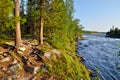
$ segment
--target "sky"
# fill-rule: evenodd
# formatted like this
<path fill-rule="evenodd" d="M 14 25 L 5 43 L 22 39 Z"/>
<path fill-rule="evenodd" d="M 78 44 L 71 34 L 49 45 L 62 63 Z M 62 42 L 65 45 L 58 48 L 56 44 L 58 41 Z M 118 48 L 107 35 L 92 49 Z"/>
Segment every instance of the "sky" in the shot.
<path fill-rule="evenodd" d="M 80 24 L 82 24 L 85 30 L 93 31 L 106 32 L 110 30 L 111 27 L 112 29 L 112 26 L 120 28 L 120 0 L 74 0 L 74 8 L 75 10 L 74 14 L 74 18 L 80 19 Z"/>

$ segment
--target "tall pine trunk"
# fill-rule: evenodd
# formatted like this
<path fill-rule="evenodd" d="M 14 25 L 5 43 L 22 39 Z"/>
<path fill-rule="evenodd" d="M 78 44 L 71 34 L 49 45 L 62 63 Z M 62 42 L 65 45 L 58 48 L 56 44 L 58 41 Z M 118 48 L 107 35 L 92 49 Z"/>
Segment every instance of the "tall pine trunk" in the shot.
<path fill-rule="evenodd" d="M 21 39 L 21 35 L 20 24 L 20 20 L 18 20 L 17 22 L 16 20 L 15 26 L 16 24 L 15 31 L 15 46 L 18 47 L 22 45 Z M 14 0 L 15 10 L 14 14 L 15 16 L 15 17 L 19 18 L 20 17 L 20 13 L 19 4 L 18 0 Z"/>
<path fill-rule="evenodd" d="M 43 15 L 43 9 L 42 4 L 43 4 L 42 0 L 40 0 L 40 21 L 39 34 L 39 45 L 42 45 L 43 43 L 43 18 L 42 13 Z"/>
<path fill-rule="evenodd" d="M 40 30 L 39 35 L 39 44 L 41 44 L 42 46 L 43 42 L 43 26 L 44 22 L 43 24 L 43 18 L 41 18 L 40 22 L 40 26 L 39 30 L 40 28 L 39 32 Z"/>

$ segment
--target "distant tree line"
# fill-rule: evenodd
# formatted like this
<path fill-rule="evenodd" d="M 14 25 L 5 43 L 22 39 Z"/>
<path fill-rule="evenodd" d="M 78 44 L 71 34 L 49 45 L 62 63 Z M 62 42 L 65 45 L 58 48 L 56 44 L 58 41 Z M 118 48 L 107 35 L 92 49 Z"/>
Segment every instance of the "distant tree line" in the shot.
<path fill-rule="evenodd" d="M 120 29 L 116 28 L 114 26 L 110 29 L 111 30 L 106 33 L 106 37 L 116 38 L 120 38 Z"/>

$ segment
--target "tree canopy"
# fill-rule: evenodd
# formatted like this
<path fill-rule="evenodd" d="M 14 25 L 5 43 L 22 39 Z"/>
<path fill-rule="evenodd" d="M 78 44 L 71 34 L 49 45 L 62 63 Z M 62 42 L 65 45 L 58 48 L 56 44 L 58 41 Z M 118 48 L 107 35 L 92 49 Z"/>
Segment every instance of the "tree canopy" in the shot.
<path fill-rule="evenodd" d="M 106 37 L 119 38 L 120 38 L 120 28 L 119 30 L 116 26 L 116 29 L 114 26 L 110 29 L 111 30 L 106 33 Z"/>

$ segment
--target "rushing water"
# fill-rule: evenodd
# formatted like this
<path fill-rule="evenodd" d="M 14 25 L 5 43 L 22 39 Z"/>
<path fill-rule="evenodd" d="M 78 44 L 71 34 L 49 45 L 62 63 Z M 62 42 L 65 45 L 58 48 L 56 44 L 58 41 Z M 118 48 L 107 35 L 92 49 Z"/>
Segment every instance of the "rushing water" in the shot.
<path fill-rule="evenodd" d="M 120 39 L 106 38 L 104 34 L 93 34 L 91 35 L 84 35 L 85 39 L 86 40 L 80 40 L 78 46 L 77 45 L 77 50 L 79 54 L 83 55 L 84 59 L 85 57 L 85 62 L 84 62 L 87 67 L 95 72 L 96 72 L 97 69 L 98 71 L 98 75 L 99 73 L 100 80 L 120 80 L 120 56 L 118 56 L 120 49 Z"/>

